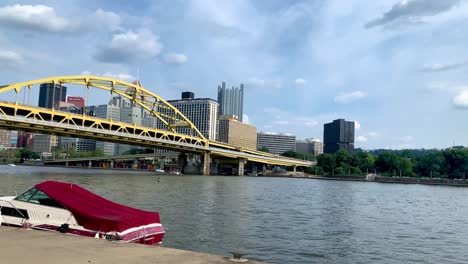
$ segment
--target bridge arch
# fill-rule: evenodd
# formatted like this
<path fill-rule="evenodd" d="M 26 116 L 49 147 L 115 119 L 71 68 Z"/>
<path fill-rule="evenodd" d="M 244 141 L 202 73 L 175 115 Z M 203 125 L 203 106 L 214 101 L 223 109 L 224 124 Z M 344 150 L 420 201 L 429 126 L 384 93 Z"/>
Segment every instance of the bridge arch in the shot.
<path fill-rule="evenodd" d="M 150 115 L 155 117 L 170 131 L 176 133 L 176 128 L 182 127 L 189 128 L 194 132 L 195 136 L 201 139 L 207 145 L 208 141 L 191 120 L 171 104 L 158 95 L 142 87 L 139 82 L 131 83 L 113 78 L 88 75 L 80 75 L 76 76 L 57 76 L 17 83 L 8 85 L 0 86 L 0 93 L 2 93 L 13 90 L 18 94 L 26 87 L 30 89 L 35 85 L 49 83 L 63 85 L 67 84 L 78 85 L 82 85 L 89 89 L 92 87 L 108 91 L 112 94 L 116 94 L 128 99 L 134 104 L 139 106 L 148 111 Z"/>

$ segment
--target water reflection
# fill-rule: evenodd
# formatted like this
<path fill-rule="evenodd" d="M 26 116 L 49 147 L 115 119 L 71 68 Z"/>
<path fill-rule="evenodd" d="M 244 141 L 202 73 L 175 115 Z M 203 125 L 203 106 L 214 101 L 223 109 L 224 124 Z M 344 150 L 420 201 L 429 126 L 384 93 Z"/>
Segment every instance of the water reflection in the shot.
<path fill-rule="evenodd" d="M 464 263 L 467 258 L 465 250 L 468 246 L 468 206 L 468 189 L 463 188 L 329 181 L 276 178 L 182 176 L 165 176 L 127 171 L 113 171 L 35 167 L 16 167 L 0 166 L 0 195 L 7 195 L 25 191 L 36 183 L 49 179 L 73 182 L 114 201 L 148 210 L 160 211 L 162 221 L 167 231 L 165 246 L 224 255 L 235 249 L 249 253 L 250 258 L 275 263 Z"/>

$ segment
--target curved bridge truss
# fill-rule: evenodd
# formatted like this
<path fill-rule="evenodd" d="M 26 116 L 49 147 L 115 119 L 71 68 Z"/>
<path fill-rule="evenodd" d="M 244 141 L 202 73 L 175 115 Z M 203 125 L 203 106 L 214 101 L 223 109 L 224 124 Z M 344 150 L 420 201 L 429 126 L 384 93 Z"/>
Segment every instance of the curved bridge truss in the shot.
<path fill-rule="evenodd" d="M 146 127 L 87 115 L 84 110 L 82 115 L 56 110 L 54 105 L 51 109 L 33 106 L 11 102 L 0 101 L 0 128 L 29 131 L 39 133 L 92 139 L 109 142 L 143 146 L 151 148 L 160 148 L 189 151 L 200 153 L 210 153 L 215 156 L 235 158 L 240 158 L 256 162 L 289 166 L 313 166 L 312 162 L 298 160 L 250 149 L 245 149 L 214 141 L 209 141 L 187 117 L 172 105 L 156 94 L 149 91 L 138 84 L 134 84 L 111 78 L 86 75 L 80 76 L 59 76 L 0 86 L 0 94 L 14 90 L 18 96 L 23 89 L 31 89 L 39 84 L 50 83 L 54 85 L 81 85 L 88 89 L 95 88 L 110 92 L 111 96 L 115 94 L 127 99 L 135 106 L 139 106 L 159 121 L 157 128 Z M 179 133 L 177 128 L 188 128 L 189 133 Z M 58 101 L 53 98 L 53 102 Z"/>
<path fill-rule="evenodd" d="M 159 121 L 163 128 L 153 129 L 149 129 L 143 133 L 153 130 L 159 130 L 155 132 L 163 130 L 170 133 L 163 132 L 162 138 L 167 138 L 172 134 L 178 134 L 176 128 L 184 127 L 190 129 L 190 134 L 178 140 L 193 142 L 199 144 L 207 145 L 207 140 L 194 124 L 182 113 L 172 105 L 156 94 L 146 89 L 139 85 L 111 78 L 97 76 L 84 75 L 80 76 L 58 76 L 1 86 L 0 87 L 0 93 L 13 90 L 18 94 L 25 88 L 32 89 L 34 85 L 49 83 L 56 85 L 64 85 L 68 84 L 85 86 L 87 89 L 94 88 L 109 91 L 111 95 L 118 95 L 129 100 L 134 106 L 138 106 L 142 108 Z M 44 113 L 48 111 L 38 111 L 31 108 L 29 113 L 23 113 L 26 118 L 30 117 L 39 119 L 44 121 L 46 118 L 61 123 L 72 123 L 76 125 L 76 115 L 70 114 L 59 114 L 53 107 L 50 114 Z M 92 120 L 91 126 L 103 126 L 102 122 L 95 120 L 91 117 L 86 117 L 87 121 Z M 115 122 L 119 126 L 121 130 L 127 130 L 128 124 Z M 86 122 L 82 120 L 81 122 L 82 126 Z M 54 97 L 53 101 L 57 101 Z"/>

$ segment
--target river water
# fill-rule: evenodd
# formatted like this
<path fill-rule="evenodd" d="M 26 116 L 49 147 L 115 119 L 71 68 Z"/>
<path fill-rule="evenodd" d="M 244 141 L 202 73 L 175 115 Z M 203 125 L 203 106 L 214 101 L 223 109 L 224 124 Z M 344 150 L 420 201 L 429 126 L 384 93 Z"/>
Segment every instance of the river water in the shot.
<path fill-rule="evenodd" d="M 36 183 L 49 179 L 76 183 L 108 199 L 131 206 L 159 212 L 166 232 L 163 246 L 229 256 L 228 251 L 236 250 L 248 253 L 248 258 L 273 263 L 468 263 L 468 189 L 444 186 L 407 185 L 281 178 L 182 176 L 163 176 L 146 173 L 84 169 L 49 168 L 45 167 L 0 166 L 0 195 L 18 194 L 30 188 Z"/>

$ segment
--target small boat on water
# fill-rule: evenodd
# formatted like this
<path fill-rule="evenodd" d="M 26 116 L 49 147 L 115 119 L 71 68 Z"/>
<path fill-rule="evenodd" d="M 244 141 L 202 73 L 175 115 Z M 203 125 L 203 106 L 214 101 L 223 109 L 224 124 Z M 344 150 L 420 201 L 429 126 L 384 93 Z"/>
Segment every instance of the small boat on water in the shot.
<path fill-rule="evenodd" d="M 161 245 L 165 231 L 160 222 L 159 213 L 140 210 L 115 203 L 97 195 L 75 184 L 55 181 L 46 181 L 35 185 L 33 188 L 18 196 L 12 196 L 0 197 L 0 224 L 6 226 L 25 227 L 40 230 L 53 231 L 70 234 L 93 237 L 116 241 L 131 242 L 149 245 Z"/>
<path fill-rule="evenodd" d="M 14 164 L 8 164 L 8 166 L 17 166 Z"/>

